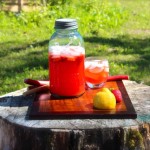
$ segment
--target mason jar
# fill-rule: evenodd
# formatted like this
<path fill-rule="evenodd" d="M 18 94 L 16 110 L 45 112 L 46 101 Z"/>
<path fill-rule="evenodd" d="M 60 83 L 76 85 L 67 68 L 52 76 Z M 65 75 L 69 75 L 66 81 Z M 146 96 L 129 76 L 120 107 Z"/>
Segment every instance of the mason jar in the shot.
<path fill-rule="evenodd" d="M 82 37 L 78 31 L 78 27 L 77 22 L 75 19 L 70 19 L 66 18 L 68 19 L 57 19 L 55 22 L 55 31 L 51 37 L 49 43 L 49 48 L 48 52 L 49 58 L 49 70 L 50 90 L 51 94 L 56 97 L 77 97 L 81 95 L 85 92 L 85 84 L 84 69 L 85 51 L 84 46 L 84 42 Z"/>

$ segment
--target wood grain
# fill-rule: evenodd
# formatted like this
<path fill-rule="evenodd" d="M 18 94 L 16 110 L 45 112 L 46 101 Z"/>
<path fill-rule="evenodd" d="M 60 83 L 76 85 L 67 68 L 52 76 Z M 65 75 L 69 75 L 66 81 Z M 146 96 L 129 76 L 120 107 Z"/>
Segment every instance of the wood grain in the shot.
<path fill-rule="evenodd" d="M 29 118 L 32 119 L 47 119 L 68 118 L 75 118 L 79 119 L 84 118 L 113 118 L 120 119 L 125 118 L 132 119 L 137 117 L 136 113 L 128 95 L 122 81 L 110 81 L 112 82 L 107 82 L 104 87 L 111 88 L 120 89 L 122 93 L 123 97 L 123 101 L 121 103 L 117 103 L 116 108 L 111 110 L 102 110 L 93 108 L 93 98 L 96 93 L 102 89 L 87 89 L 85 93 L 81 96 L 77 98 L 65 99 L 59 99 L 54 97 L 49 93 L 37 93 L 36 95 L 29 113 Z"/>

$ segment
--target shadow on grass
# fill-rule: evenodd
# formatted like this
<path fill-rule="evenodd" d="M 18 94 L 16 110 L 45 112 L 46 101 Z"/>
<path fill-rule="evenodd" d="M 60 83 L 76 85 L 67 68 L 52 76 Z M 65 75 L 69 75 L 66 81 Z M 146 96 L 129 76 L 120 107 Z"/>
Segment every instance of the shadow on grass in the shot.
<path fill-rule="evenodd" d="M 29 70 L 33 70 L 42 68 L 43 69 L 47 69 L 48 71 L 48 55 L 47 57 L 43 57 L 48 53 L 47 51 L 41 51 L 37 52 L 30 52 L 26 55 L 24 57 L 18 58 L 16 59 L 23 59 L 24 62 L 20 64 L 19 62 L 17 65 L 10 66 L 12 67 L 9 66 L 5 67 L 3 71 L 0 73 L 3 80 L 4 79 L 9 77 L 11 77 L 9 78 L 18 76 L 19 73 L 22 73 Z M 3 69 L 2 65 L 1 67 L 0 65 L 0 70 L 1 68 Z M 44 54 L 45 52 L 46 54 Z"/>
<path fill-rule="evenodd" d="M 116 38 L 112 38 L 96 37 L 86 37 L 84 38 L 85 42 L 91 43 L 97 45 L 97 44 L 102 45 L 106 45 L 108 48 L 115 49 L 111 51 L 106 50 L 104 51 L 100 49 L 97 54 L 99 55 L 103 54 L 101 55 L 109 56 L 113 54 L 117 55 L 118 54 L 124 55 L 125 58 L 126 56 L 127 55 L 132 55 L 137 54 L 140 56 L 140 60 L 128 60 L 124 61 L 118 60 L 116 58 L 115 62 L 119 64 L 120 63 L 124 64 L 125 65 L 131 66 L 136 64 L 138 66 L 136 71 L 141 71 L 146 68 L 148 72 L 150 68 L 150 38 L 141 39 L 137 38 L 132 38 L 126 35 L 122 36 L 120 36 Z M 86 56 L 90 56 L 92 52 L 91 52 Z M 122 50 L 120 52 L 120 48 L 124 50 Z M 116 50 L 117 49 L 119 50 Z"/>
<path fill-rule="evenodd" d="M 122 36 L 120 36 L 116 38 L 112 38 L 96 37 L 86 37 L 84 38 L 85 42 L 93 43 L 103 45 L 108 45 L 108 46 L 113 48 L 114 47 L 120 47 L 124 49 L 123 54 L 149 54 L 148 56 L 150 59 L 150 38 L 141 39 L 137 38 L 132 38 L 126 35 Z"/>
<path fill-rule="evenodd" d="M 118 51 L 116 54 L 116 51 L 108 52 L 107 49 L 104 53 L 104 55 L 105 55 L 117 54 L 118 53 L 125 56 L 123 57 L 127 57 L 124 55 L 133 54 L 139 54 L 141 59 L 136 61 L 129 60 L 123 61 L 119 60 L 115 60 L 116 63 L 121 63 L 125 65 L 128 65 L 129 67 L 135 64 L 137 66 L 136 70 L 133 71 L 138 72 L 139 72 L 145 69 L 148 73 L 149 72 L 150 66 L 150 38 L 143 39 L 133 38 L 131 40 L 131 38 L 127 36 L 123 36 L 121 37 L 113 38 L 93 37 L 84 37 L 85 43 L 91 43 L 88 48 L 90 49 L 91 48 L 95 45 L 93 44 L 100 45 L 106 45 L 112 49 L 118 47 L 118 48 L 122 48 L 124 50 L 121 52 Z M 24 58 L 17 58 L 20 59 L 24 59 L 24 63 L 22 64 L 18 64 L 17 66 L 11 67 L 5 67 L 1 77 L 6 78 L 10 77 L 11 78 L 18 75 L 18 73 L 20 73 L 24 72 L 25 68 L 28 68 L 30 70 L 37 68 L 37 69 L 42 66 L 42 68 L 47 69 L 48 69 L 48 54 L 47 50 L 45 50 L 40 51 L 33 51 L 28 53 L 28 56 L 24 56 Z M 39 47 L 37 46 L 46 47 L 47 44 L 48 46 L 48 40 L 44 40 L 36 43 L 33 43 L 24 47 L 18 47 L 11 49 L 11 47 L 8 51 L 12 52 L 16 52 L 21 51 L 30 47 L 31 44 L 34 47 Z M 99 55 L 101 55 L 100 50 L 98 54 Z M 133 70 L 131 67 L 131 74 Z M 89 54 L 92 55 L 92 54 L 93 53 Z"/>
<path fill-rule="evenodd" d="M 45 41 L 35 42 L 37 43 L 24 44 L 20 46 L 14 46 L 14 41 L 4 42 L 6 43 L 0 43 L 0 47 L 3 49 L 0 51 L 0 57 L 4 57 L 13 52 L 17 52 L 22 51 L 29 48 L 33 47 L 42 46 L 40 47 L 47 45 L 48 45 L 49 41 L 50 40 L 43 40 Z"/>

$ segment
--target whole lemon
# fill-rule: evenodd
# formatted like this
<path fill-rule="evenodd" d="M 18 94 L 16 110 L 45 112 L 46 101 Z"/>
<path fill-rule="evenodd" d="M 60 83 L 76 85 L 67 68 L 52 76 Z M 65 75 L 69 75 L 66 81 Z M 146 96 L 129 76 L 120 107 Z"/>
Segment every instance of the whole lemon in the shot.
<path fill-rule="evenodd" d="M 94 95 L 93 103 L 94 107 L 100 109 L 115 109 L 116 105 L 116 101 L 115 97 L 108 88 L 102 88 L 100 92 L 96 93 L 95 97 Z"/>

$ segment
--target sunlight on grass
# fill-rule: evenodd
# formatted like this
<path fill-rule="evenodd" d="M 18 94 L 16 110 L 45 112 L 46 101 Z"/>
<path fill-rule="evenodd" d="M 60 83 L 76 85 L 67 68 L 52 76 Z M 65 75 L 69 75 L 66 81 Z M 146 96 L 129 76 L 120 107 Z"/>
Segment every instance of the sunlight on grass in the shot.
<path fill-rule="evenodd" d="M 135 37 L 140 37 L 141 39 L 141 36 L 146 37 L 150 37 L 150 19 L 149 21 L 150 15 L 150 9 L 147 7 L 150 6 L 150 2 L 149 0 L 145 0 L 141 1 L 142 0 L 136 0 L 136 2 L 130 1 L 125 1 L 121 0 L 122 5 L 127 9 L 128 9 L 128 10 L 130 14 L 128 19 L 131 21 L 126 22 L 126 24 L 124 26 L 124 31 L 129 34 L 130 34 Z"/>

